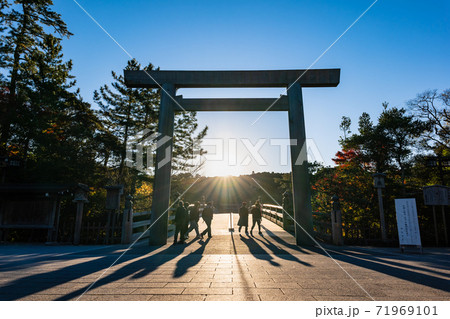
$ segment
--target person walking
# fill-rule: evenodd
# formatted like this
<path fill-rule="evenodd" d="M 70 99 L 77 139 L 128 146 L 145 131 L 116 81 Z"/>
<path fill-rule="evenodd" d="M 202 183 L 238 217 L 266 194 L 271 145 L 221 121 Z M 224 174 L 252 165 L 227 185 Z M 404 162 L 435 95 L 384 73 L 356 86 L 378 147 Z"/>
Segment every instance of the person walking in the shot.
<path fill-rule="evenodd" d="M 261 223 L 262 215 L 261 206 L 259 202 L 260 201 L 256 201 L 254 205 L 253 205 L 251 209 L 252 219 L 252 227 L 250 233 L 252 237 L 253 235 L 253 230 L 256 224 L 258 224 L 259 234 L 260 235 L 262 235 L 261 228 Z"/>
<path fill-rule="evenodd" d="M 213 217 L 213 211 L 212 202 L 208 202 L 207 206 L 203 209 L 202 216 L 202 217 L 205 222 L 207 226 L 207 227 L 200 235 L 202 239 L 207 232 L 208 234 L 208 238 L 212 238 L 211 229 L 211 225 Z"/>
<path fill-rule="evenodd" d="M 184 203 L 184 207 L 186 212 L 185 217 L 183 224 L 183 231 L 185 241 L 187 238 L 188 240 L 188 231 L 189 223 L 190 203 L 186 201 Z"/>
<path fill-rule="evenodd" d="M 198 239 L 200 238 L 199 227 L 198 228 L 199 214 L 200 202 L 198 201 L 196 202 L 195 202 L 193 206 L 191 205 L 189 212 L 189 227 L 187 231 L 187 235 L 188 234 L 193 230 L 195 230 L 196 234 L 196 238 L 194 239 Z"/>
<path fill-rule="evenodd" d="M 184 234 L 184 224 L 187 217 L 187 214 L 182 201 L 180 200 L 177 207 L 175 215 L 175 224 L 174 245 L 178 243 L 183 244 L 185 243 Z M 179 234 L 180 235 L 180 239 L 179 243 L 177 240 Z"/>
<path fill-rule="evenodd" d="M 239 233 L 241 232 L 241 228 L 244 227 L 245 227 L 245 232 L 248 236 L 248 217 L 249 213 L 246 202 L 242 202 L 242 205 L 239 210 L 239 218 L 238 223 L 239 229 Z"/>

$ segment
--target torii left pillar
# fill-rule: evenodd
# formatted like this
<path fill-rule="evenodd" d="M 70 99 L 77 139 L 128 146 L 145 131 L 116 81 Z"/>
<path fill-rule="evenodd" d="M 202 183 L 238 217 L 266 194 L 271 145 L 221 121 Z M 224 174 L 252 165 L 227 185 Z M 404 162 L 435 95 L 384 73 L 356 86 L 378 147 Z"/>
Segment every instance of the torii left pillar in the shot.
<path fill-rule="evenodd" d="M 170 201 L 171 169 L 171 164 L 173 145 L 174 119 L 174 101 L 176 90 L 174 84 L 162 84 L 161 98 L 159 114 L 158 133 L 160 134 L 157 139 L 157 143 L 154 186 L 152 203 L 151 226 L 149 230 L 149 245 L 164 245 L 167 243 L 168 231 L 168 213 Z M 171 137 L 168 141 L 163 144 L 163 137 Z"/>

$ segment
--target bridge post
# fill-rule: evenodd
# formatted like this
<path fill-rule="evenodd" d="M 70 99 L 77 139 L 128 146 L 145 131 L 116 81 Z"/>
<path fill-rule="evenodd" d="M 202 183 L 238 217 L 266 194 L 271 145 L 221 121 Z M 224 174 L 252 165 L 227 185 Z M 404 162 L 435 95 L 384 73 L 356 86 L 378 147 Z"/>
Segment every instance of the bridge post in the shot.
<path fill-rule="evenodd" d="M 333 195 L 332 200 L 331 220 L 333 244 L 336 245 L 343 245 L 342 226 L 342 219 L 340 203 L 339 198 L 337 195 Z"/>
<path fill-rule="evenodd" d="M 171 164 L 173 144 L 174 116 L 174 103 L 172 98 L 175 98 L 176 90 L 174 84 L 162 84 L 161 99 L 159 114 L 158 131 L 160 134 L 157 139 L 155 174 L 153 194 L 151 221 L 150 225 L 154 225 L 149 230 L 149 245 L 164 245 L 167 243 L 168 229 L 168 211 L 170 199 L 171 171 Z M 161 139 L 167 136 L 171 139 L 161 146 Z"/>
<path fill-rule="evenodd" d="M 291 191 L 288 190 L 283 193 L 282 208 L 283 206 L 283 229 L 287 231 L 290 231 L 290 225 L 291 225 L 295 224 L 288 215 L 288 214 L 292 216 L 293 214 L 293 202 L 292 195 Z"/>
<path fill-rule="evenodd" d="M 125 208 L 123 212 L 122 227 L 121 244 L 129 244 L 132 242 L 133 224 L 133 211 L 132 204 L 133 204 L 131 195 L 127 195 L 126 197 Z"/>
<path fill-rule="evenodd" d="M 297 245 L 312 245 L 313 241 L 307 234 L 312 235 L 313 228 L 312 221 L 312 213 L 310 197 L 310 189 L 308 171 L 306 139 L 306 134 L 304 116 L 302 93 L 302 89 L 299 83 L 295 83 L 288 86 L 289 112 L 289 127 L 290 139 L 296 142 L 295 144 L 290 146 L 291 153 L 292 181 L 293 207 L 295 223 L 295 235 Z"/>

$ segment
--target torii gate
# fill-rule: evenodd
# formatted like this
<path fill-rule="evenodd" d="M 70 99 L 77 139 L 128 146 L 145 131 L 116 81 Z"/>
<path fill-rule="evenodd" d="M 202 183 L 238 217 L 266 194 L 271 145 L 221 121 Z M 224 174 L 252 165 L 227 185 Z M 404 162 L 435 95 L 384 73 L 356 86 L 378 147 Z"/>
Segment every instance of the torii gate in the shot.
<path fill-rule="evenodd" d="M 312 245 L 312 240 L 305 232 L 311 234 L 313 230 L 309 180 L 307 167 L 306 138 L 302 93 L 302 87 L 335 87 L 339 84 L 340 76 L 340 69 L 311 69 L 309 70 L 274 70 L 238 71 L 124 71 L 126 86 L 133 88 L 158 88 L 162 87 L 158 128 L 159 138 L 166 136 L 173 137 L 174 123 L 174 112 L 183 111 L 174 101 L 178 102 L 185 111 L 265 111 L 277 99 L 185 99 L 181 96 L 175 96 L 177 88 L 226 88 L 249 87 L 288 87 L 287 96 L 282 96 L 268 111 L 288 111 L 290 139 L 298 142 L 290 146 L 292 173 L 292 187 L 294 218 L 296 222 L 295 235 L 297 245 Z M 163 245 L 167 243 L 168 225 L 168 216 L 167 211 L 169 207 L 171 178 L 171 162 L 160 167 L 157 165 L 168 156 L 172 156 L 173 139 L 167 142 L 167 148 L 157 147 L 152 210 L 152 229 L 149 241 L 149 245 Z"/>

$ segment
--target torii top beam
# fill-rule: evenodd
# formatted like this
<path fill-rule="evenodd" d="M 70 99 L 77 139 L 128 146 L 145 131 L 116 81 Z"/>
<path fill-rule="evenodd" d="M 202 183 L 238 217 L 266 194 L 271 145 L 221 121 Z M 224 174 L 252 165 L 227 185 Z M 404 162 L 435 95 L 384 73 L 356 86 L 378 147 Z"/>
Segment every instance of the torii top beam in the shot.
<path fill-rule="evenodd" d="M 219 88 L 254 87 L 286 87 L 295 82 L 299 83 L 303 87 L 335 87 L 339 84 L 340 76 L 340 69 L 311 69 L 307 70 L 277 70 L 233 71 L 137 71 L 125 70 L 124 73 L 126 86 L 134 88 L 158 88 L 163 84 L 172 84 L 177 88 Z"/>
<path fill-rule="evenodd" d="M 182 96 L 176 96 L 176 100 L 179 105 L 174 105 L 174 112 L 187 111 L 254 111 L 289 111 L 289 104 L 288 97 L 282 94 L 278 99 L 274 98 L 187 98 L 187 99 Z"/>

